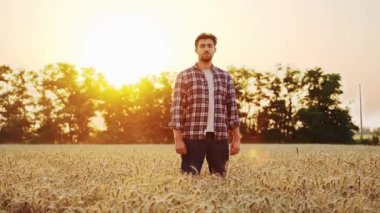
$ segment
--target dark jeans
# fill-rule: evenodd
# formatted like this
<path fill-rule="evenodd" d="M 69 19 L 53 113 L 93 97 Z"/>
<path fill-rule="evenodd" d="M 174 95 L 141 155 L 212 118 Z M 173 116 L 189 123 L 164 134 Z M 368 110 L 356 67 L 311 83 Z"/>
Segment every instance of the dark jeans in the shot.
<path fill-rule="evenodd" d="M 206 133 L 206 139 L 202 140 L 192 140 L 184 139 L 185 144 L 187 149 L 187 154 L 181 155 L 182 161 L 181 166 L 182 172 L 187 173 L 196 174 L 200 174 L 203 163 L 205 156 L 207 161 L 209 168 L 210 173 L 219 175 L 223 177 L 226 175 L 226 164 L 229 159 L 229 149 L 227 140 L 219 141 L 215 141 L 213 133 Z"/>

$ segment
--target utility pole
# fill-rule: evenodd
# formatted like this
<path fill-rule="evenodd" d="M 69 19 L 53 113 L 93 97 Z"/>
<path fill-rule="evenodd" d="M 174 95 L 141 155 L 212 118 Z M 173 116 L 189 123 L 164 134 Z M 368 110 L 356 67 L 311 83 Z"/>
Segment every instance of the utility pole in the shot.
<path fill-rule="evenodd" d="M 363 133 L 362 118 L 362 103 L 361 90 L 361 86 L 359 83 L 359 90 L 360 106 L 360 141 L 362 144 L 363 140 Z"/>

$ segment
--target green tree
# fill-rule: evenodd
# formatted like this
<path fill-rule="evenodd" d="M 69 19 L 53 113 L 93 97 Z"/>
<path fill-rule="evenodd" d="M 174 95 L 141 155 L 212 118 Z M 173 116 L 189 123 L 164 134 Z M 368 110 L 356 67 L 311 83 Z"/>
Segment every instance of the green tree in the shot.
<path fill-rule="evenodd" d="M 156 127 L 155 133 L 156 141 L 167 143 L 171 143 L 173 136 L 172 130 L 168 126 L 171 119 L 170 109 L 172 102 L 172 95 L 175 77 L 176 76 L 172 73 L 167 72 L 163 72 L 157 76 L 153 76 L 152 80 L 154 83 L 156 89 L 155 106 L 156 111 L 155 122 L 154 126 Z"/>
<path fill-rule="evenodd" d="M 103 114 L 107 129 L 104 133 L 105 140 L 112 143 L 168 143 L 172 137 L 172 133 L 168 126 L 170 119 L 170 112 L 172 88 L 174 80 L 174 76 L 169 73 L 162 73 L 157 76 L 151 76 L 143 78 L 137 83 L 132 85 L 125 85 L 119 89 L 109 86 L 104 92 L 102 96 L 103 104 L 102 106 Z"/>
<path fill-rule="evenodd" d="M 172 137 L 172 132 L 167 125 L 170 121 L 170 112 L 172 88 L 174 81 L 174 76 L 167 73 L 162 73 L 157 76 L 148 76 L 139 80 L 141 81 L 134 86 L 134 95 L 132 101 L 131 116 L 130 114 L 129 121 L 128 130 L 132 130 L 132 137 L 136 143 L 147 143 L 145 142 L 154 143 L 168 143 Z"/>
<path fill-rule="evenodd" d="M 301 82 L 300 77 L 301 79 L 301 73 L 299 70 L 295 70 L 289 67 L 286 67 L 286 70 L 285 75 L 283 79 L 284 97 L 286 104 L 286 112 L 285 131 L 286 141 L 289 142 L 293 141 L 295 138 L 295 126 L 297 121 L 295 117 L 296 112 L 298 103 L 298 100 L 299 102 L 302 91 Z M 278 69 L 280 71 L 284 69 L 280 65 Z"/>
<path fill-rule="evenodd" d="M 156 140 L 155 134 L 157 127 L 155 124 L 157 119 L 159 118 L 159 111 L 157 107 L 157 91 L 153 82 L 147 78 L 142 78 L 138 83 L 133 86 L 133 90 L 132 103 L 129 107 L 130 116 L 128 117 L 127 130 L 133 143 L 150 143 Z"/>
<path fill-rule="evenodd" d="M 28 91 L 28 79 L 33 78 L 32 72 L 28 72 L 24 70 L 13 70 L 7 66 L 0 66 L 0 83 L 1 87 L 0 92 L 0 143 L 9 142 L 29 142 L 33 132 L 32 114 L 28 111 L 28 107 L 33 107 L 33 98 Z"/>
<path fill-rule="evenodd" d="M 119 89 L 117 89 L 109 85 L 108 85 L 102 93 L 101 98 L 103 104 L 101 104 L 101 109 L 104 119 L 106 127 L 106 130 L 103 134 L 103 139 L 102 139 L 104 143 L 124 143 L 130 140 L 127 129 L 127 122 L 129 122 L 130 111 L 131 101 L 132 87 L 128 86 L 124 86 Z"/>
<path fill-rule="evenodd" d="M 295 115 L 299 97 L 302 92 L 300 84 L 300 73 L 298 70 L 294 70 L 289 67 L 283 67 L 279 64 L 276 74 L 268 73 L 259 74 L 257 80 L 259 86 L 258 89 L 263 91 L 259 97 L 262 97 L 262 102 L 265 101 L 258 114 L 258 124 L 261 141 L 282 142 L 289 142 L 294 139 L 296 118 L 294 117 Z"/>
<path fill-rule="evenodd" d="M 97 91 L 98 87 L 94 80 L 95 71 L 91 69 L 86 69 L 80 74 L 73 65 L 59 63 L 59 64 L 46 66 L 42 73 L 41 87 L 40 88 L 41 98 L 39 103 L 41 107 L 39 117 L 41 121 L 40 127 L 37 131 L 42 141 L 51 136 L 56 136 L 51 138 L 52 142 L 65 143 L 72 143 L 85 142 L 89 137 L 91 131 L 89 125 L 90 120 L 95 114 L 95 103 L 96 99 L 94 95 Z"/>
<path fill-rule="evenodd" d="M 271 81 L 272 74 L 268 73 L 269 72 L 261 73 L 258 72 L 254 74 L 254 80 L 255 78 L 254 84 L 255 88 L 256 88 L 254 96 L 254 103 L 255 105 L 258 109 L 257 113 L 256 126 L 258 137 L 257 137 L 260 142 L 266 140 L 264 136 L 269 129 L 271 124 L 269 107 L 267 107 L 270 101 L 271 94 L 269 88 L 268 90 L 268 85 L 270 85 Z"/>
<path fill-rule="evenodd" d="M 307 71 L 302 80 L 302 86 L 306 89 L 307 94 L 303 100 L 302 103 L 304 107 L 298 111 L 297 115 L 301 123 L 301 126 L 298 130 L 298 140 L 312 142 L 338 142 L 340 143 L 352 141 L 353 131 L 359 128 L 353 124 L 348 109 L 341 109 L 340 104 L 339 97 L 342 93 L 340 82 L 341 78 L 339 74 L 324 74 L 320 67 Z"/>
<path fill-rule="evenodd" d="M 228 69 L 228 71 L 232 77 L 235 88 L 236 94 L 237 104 L 239 111 L 239 115 L 241 122 L 240 130 L 243 137 L 243 140 L 247 140 L 251 141 L 256 134 L 255 123 L 255 111 L 259 105 L 256 93 L 258 90 L 255 91 L 254 82 L 255 70 L 250 70 L 246 68 L 238 68 L 231 66 Z"/>

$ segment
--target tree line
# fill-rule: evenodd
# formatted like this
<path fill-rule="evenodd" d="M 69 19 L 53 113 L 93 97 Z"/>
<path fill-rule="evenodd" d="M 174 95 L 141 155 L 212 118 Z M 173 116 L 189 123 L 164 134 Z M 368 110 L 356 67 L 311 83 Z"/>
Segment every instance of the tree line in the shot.
<path fill-rule="evenodd" d="M 42 70 L 36 71 L 13 69 L 8 66 L 0 66 L 0 143 L 52 143 L 56 144 L 71 143 L 172 143 L 172 132 L 168 127 L 172 94 L 176 73 L 164 72 L 158 75 L 144 77 L 137 83 L 116 88 L 107 81 L 103 75 L 90 68 L 78 68 L 69 64 L 59 63 L 45 66 Z M 241 122 L 242 142 L 271 142 L 292 143 L 297 142 L 320 143 L 348 143 L 353 141 L 353 136 L 358 127 L 353 124 L 348 108 L 342 108 L 339 98 L 342 93 L 339 74 L 327 74 L 320 68 L 309 69 L 304 72 L 279 65 L 275 73 L 269 72 L 260 72 L 244 68 L 229 67 L 228 71 L 233 77 L 237 96 Z"/>

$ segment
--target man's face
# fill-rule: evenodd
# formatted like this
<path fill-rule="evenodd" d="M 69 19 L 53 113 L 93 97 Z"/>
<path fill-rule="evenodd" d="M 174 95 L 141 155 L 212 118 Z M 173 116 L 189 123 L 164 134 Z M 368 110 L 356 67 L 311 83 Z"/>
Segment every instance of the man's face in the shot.
<path fill-rule="evenodd" d="M 200 41 L 199 39 L 197 46 L 195 50 L 198 55 L 199 60 L 205 62 L 209 62 L 211 61 L 216 50 L 212 40 L 210 39 L 201 39 Z"/>

